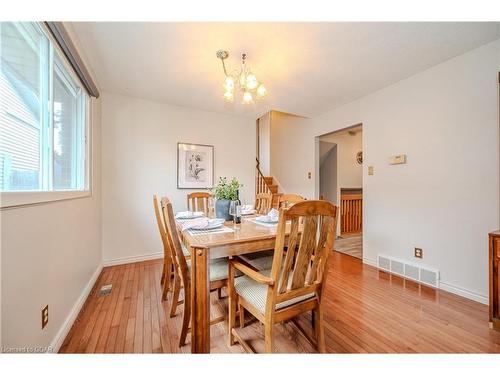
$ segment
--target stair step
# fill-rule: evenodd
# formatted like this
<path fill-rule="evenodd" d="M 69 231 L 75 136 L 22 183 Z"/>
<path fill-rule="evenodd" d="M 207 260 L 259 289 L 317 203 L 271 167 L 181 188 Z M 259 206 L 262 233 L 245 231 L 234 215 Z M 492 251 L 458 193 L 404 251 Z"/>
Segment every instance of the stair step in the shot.
<path fill-rule="evenodd" d="M 271 192 L 271 193 L 275 194 L 278 193 L 278 185 L 270 185 L 269 188 Z"/>
<path fill-rule="evenodd" d="M 264 177 L 264 179 L 268 185 L 273 185 L 273 177 Z"/>

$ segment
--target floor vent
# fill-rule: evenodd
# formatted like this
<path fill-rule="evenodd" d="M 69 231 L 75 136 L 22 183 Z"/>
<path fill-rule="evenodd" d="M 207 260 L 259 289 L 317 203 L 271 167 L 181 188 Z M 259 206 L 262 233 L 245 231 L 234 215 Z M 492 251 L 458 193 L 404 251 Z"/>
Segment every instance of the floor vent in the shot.
<path fill-rule="evenodd" d="M 400 276 L 437 288 L 439 287 L 439 271 L 422 266 L 410 263 L 384 255 L 378 255 L 377 267 L 381 269 Z"/>

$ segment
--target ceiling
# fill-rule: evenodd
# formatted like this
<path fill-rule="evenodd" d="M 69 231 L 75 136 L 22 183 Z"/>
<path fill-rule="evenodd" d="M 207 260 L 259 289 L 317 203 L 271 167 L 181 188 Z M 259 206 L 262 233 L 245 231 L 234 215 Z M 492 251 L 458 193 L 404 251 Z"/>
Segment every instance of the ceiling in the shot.
<path fill-rule="evenodd" d="M 89 22 L 71 23 L 88 57 L 102 90 L 160 101 L 181 106 L 247 116 L 255 118 L 271 109 L 308 117 L 312 117 L 370 93 L 500 37 L 499 23 L 322 23 L 132 23 Z M 247 52 L 247 64 L 268 89 L 269 95 L 265 100 L 250 106 L 242 106 L 237 97 L 234 104 L 225 103 L 222 98 L 223 71 L 215 54 L 218 49 L 227 49 L 230 53 L 227 63 L 229 70 L 240 67 L 240 53 Z"/>

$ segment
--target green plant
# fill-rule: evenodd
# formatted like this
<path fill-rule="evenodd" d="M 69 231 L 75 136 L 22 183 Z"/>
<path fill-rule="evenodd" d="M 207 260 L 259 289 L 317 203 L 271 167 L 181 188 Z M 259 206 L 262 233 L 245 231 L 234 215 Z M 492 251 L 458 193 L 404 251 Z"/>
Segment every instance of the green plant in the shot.
<path fill-rule="evenodd" d="M 233 177 L 229 183 L 226 177 L 220 177 L 218 183 L 212 190 L 213 194 L 217 200 L 236 200 L 238 197 L 237 192 L 239 188 L 243 186 L 239 183 L 237 179 Z"/>

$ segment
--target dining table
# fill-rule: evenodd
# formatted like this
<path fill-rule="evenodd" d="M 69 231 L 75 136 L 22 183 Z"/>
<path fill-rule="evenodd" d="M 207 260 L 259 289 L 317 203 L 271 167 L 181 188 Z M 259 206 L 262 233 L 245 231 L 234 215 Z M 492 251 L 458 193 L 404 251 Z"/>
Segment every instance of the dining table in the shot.
<path fill-rule="evenodd" d="M 235 224 L 231 221 L 226 221 L 221 228 L 214 230 L 191 230 L 187 229 L 180 232 L 181 239 L 190 251 L 191 257 L 191 337 L 191 353 L 210 353 L 210 269 L 209 264 L 211 259 L 230 257 L 257 252 L 274 248 L 277 229 L 277 224 L 259 223 L 255 220 L 255 215 L 243 217 L 240 224 Z M 289 225 L 287 225 L 287 235 L 289 231 Z"/>

